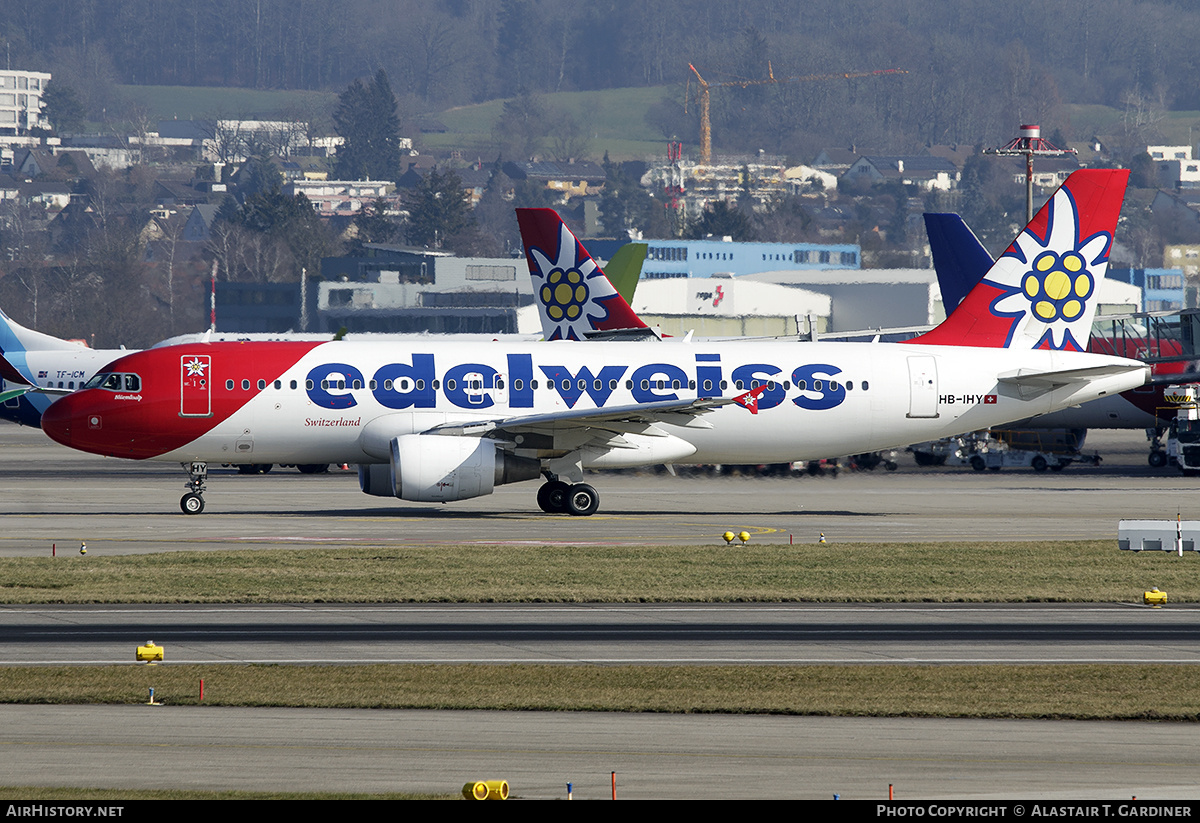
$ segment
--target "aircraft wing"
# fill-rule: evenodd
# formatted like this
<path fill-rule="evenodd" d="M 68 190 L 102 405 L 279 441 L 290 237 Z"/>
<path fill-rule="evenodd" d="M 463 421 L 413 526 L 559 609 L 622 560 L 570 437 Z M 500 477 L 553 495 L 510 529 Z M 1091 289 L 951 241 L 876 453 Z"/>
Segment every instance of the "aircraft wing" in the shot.
<path fill-rule="evenodd" d="M 1 380 L 17 387 L 0 393 L 0 404 L 32 392 L 36 392 L 48 394 L 69 394 L 73 390 L 65 389 L 56 389 L 40 387 L 33 384 L 0 353 L 0 376 Z"/>
<path fill-rule="evenodd" d="M 29 393 L 33 393 L 59 395 L 65 395 L 70 394 L 74 391 L 70 389 L 61 389 L 28 385 L 17 388 L 0 392 L 0 403 L 6 402 L 12 399 L 17 398 Z"/>
<path fill-rule="evenodd" d="M 492 433 L 549 432 L 579 429 L 598 429 L 616 432 L 627 432 L 663 423 L 710 429 L 711 425 L 698 417 L 721 406 L 737 403 L 744 405 L 745 394 L 735 398 L 720 397 L 665 401 L 608 408 L 569 410 L 551 413 L 519 416 L 461 423 L 449 423 L 435 427 L 423 433 L 459 436 L 484 436 Z"/>

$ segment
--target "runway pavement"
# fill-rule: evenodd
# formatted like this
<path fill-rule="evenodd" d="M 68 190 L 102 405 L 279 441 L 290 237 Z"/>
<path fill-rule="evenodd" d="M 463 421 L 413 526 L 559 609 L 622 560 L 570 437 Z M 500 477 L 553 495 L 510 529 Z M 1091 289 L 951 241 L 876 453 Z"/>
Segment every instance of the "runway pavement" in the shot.
<path fill-rule="evenodd" d="M 1200 662 L 1200 608 L 1178 607 L 1162 610 L 1125 605 L 1024 605 L 697 604 L 563 605 L 537 604 L 331 605 L 297 606 L 0 606 L 0 665 L 130 663 L 136 646 L 150 639 L 164 648 L 169 663 L 440 663 L 689 664 L 1134 663 L 1153 665 Z"/>

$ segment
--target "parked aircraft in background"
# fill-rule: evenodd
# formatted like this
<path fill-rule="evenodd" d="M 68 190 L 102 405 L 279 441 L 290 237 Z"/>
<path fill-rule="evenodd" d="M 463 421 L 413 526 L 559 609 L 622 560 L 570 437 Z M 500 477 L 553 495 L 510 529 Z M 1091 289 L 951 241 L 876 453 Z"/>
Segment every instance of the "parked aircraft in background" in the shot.
<path fill-rule="evenodd" d="M 535 301 L 546 340 L 655 339 L 659 337 L 633 312 L 628 303 L 555 212 L 550 209 L 517 209 L 516 213 L 531 277 Z M 631 293 L 637 282 L 629 284 L 628 271 L 635 266 L 639 272 L 645 250 L 637 261 L 634 250 L 622 256 L 627 244 L 614 257 Z"/>
<path fill-rule="evenodd" d="M 1021 427 L 1036 429 L 1087 429 L 1098 428 L 1163 430 L 1175 413 L 1163 397 L 1164 384 L 1158 385 L 1149 384 L 1081 406 L 1070 408 L 1017 423 Z M 924 217 L 945 311 L 950 314 L 965 296 L 987 273 L 994 260 L 959 215 L 927 213 Z M 1088 347 L 1089 351 L 1138 358 L 1148 355 L 1168 356 L 1182 352 L 1176 341 L 1174 351 L 1149 351 L 1138 341 L 1120 341 L 1092 338 Z M 1188 369 L 1185 363 L 1159 363 L 1152 368 L 1153 375 L 1169 382 Z M 1151 465 L 1165 465 L 1165 454 L 1156 443 L 1150 454 Z"/>
<path fill-rule="evenodd" d="M 96 454 L 185 463 L 192 490 L 179 501 L 185 513 L 202 512 L 208 462 L 357 463 L 363 492 L 413 501 L 444 502 L 490 494 L 496 485 L 545 477 L 536 499 L 544 511 L 588 515 L 598 510 L 599 494 L 584 481 L 583 469 L 676 463 L 780 462 L 878 450 L 975 430 L 1066 407 L 1144 383 L 1148 369 L 1138 361 L 1085 353 L 1099 277 L 1103 277 L 1128 171 L 1088 170 L 1073 173 L 951 317 L 923 337 L 902 345 L 735 341 L 417 343 L 287 342 L 194 344 L 153 349 L 119 358 L 82 389 L 49 407 L 42 426 L 59 443 Z M 560 311 L 559 338 L 577 337 L 583 323 L 602 329 L 630 327 L 626 306 L 585 251 L 552 211 L 519 212 L 539 301 Z M 127 377 L 136 378 L 138 392 L 123 389 Z"/>
<path fill-rule="evenodd" d="M 123 350 L 94 350 L 80 343 L 64 340 L 29 329 L 15 322 L 0 310 L 0 418 L 35 427 L 40 426 L 42 414 L 57 397 L 82 387 L 101 367 L 130 352 Z"/>

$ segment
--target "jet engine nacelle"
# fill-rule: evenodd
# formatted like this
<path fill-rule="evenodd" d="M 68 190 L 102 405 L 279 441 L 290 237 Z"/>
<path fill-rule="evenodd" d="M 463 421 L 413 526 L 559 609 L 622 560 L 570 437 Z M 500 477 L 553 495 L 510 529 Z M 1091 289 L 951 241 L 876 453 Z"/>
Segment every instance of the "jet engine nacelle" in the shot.
<path fill-rule="evenodd" d="M 393 438 L 390 445 L 391 459 L 389 463 L 360 466 L 360 486 L 365 493 L 420 502 L 442 502 L 467 499 L 493 493 L 494 486 L 539 477 L 540 463 L 535 459 L 516 456 L 498 448 L 495 441 L 482 438 L 411 434 Z"/>

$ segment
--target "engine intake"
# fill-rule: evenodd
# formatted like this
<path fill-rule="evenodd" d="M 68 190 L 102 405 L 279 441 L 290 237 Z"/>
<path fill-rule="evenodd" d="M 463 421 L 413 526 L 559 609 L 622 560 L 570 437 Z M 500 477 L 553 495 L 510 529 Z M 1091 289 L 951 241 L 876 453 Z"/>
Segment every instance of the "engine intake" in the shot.
<path fill-rule="evenodd" d="M 390 445 L 390 463 L 359 466 L 360 487 L 365 493 L 377 496 L 393 496 L 405 500 L 421 502 L 441 502 L 466 499 L 491 494 L 495 486 L 538 478 L 541 464 L 536 459 L 517 456 L 498 448 L 495 441 L 482 438 L 411 434 L 392 438 Z"/>

